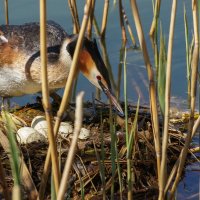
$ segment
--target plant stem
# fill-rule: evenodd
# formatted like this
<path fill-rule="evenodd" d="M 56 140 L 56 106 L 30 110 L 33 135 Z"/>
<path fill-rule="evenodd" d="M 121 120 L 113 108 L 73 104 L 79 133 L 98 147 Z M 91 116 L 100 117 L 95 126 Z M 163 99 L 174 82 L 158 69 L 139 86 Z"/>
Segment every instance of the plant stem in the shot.
<path fill-rule="evenodd" d="M 177 0 L 173 0 L 172 4 L 171 15 L 170 27 L 169 34 L 168 49 L 167 58 L 166 75 L 165 94 L 165 100 L 164 119 L 164 126 L 162 144 L 162 154 L 161 167 L 161 171 L 159 185 L 159 200 L 161 200 L 165 198 L 164 195 L 164 189 L 166 184 L 167 174 L 167 156 L 168 136 L 169 117 L 170 99 L 171 79 L 171 70 L 172 54 L 173 46 L 174 30 L 175 24 L 176 12 Z"/>
<path fill-rule="evenodd" d="M 198 72 L 199 54 L 199 40 L 198 21 L 198 8 L 197 4 L 198 4 L 197 0 L 193 0 L 192 2 L 193 20 L 194 36 L 195 40 L 194 47 L 192 62 L 192 68 L 191 81 L 192 79 L 191 86 L 191 99 L 190 118 L 188 132 L 186 139 L 185 144 L 182 151 L 182 154 L 174 182 L 171 189 L 169 199 L 171 199 L 173 198 L 179 181 L 183 170 L 186 158 L 188 151 L 189 145 L 191 141 L 192 132 L 194 123 L 195 104 L 196 98 L 197 77 Z"/>
<path fill-rule="evenodd" d="M 136 0 L 130 0 L 132 11 L 133 17 L 135 22 L 137 33 L 142 51 L 146 67 L 148 75 L 149 80 L 150 102 L 152 117 L 152 123 L 154 138 L 155 147 L 157 160 L 157 167 L 158 179 L 159 181 L 160 173 L 160 162 L 161 158 L 160 139 L 159 126 L 158 113 L 157 106 L 156 89 L 154 80 L 154 76 L 153 69 L 152 69 L 148 53 L 147 49 L 144 35 L 142 27 L 138 10 Z"/>

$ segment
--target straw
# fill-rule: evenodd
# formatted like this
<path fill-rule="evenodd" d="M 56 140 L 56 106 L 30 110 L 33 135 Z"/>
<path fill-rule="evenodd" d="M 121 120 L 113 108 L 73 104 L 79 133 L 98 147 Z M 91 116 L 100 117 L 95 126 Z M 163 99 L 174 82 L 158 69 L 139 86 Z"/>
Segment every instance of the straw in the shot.
<path fill-rule="evenodd" d="M 64 111 L 66 110 L 66 106 L 68 105 L 69 97 L 70 97 L 70 93 L 73 83 L 74 78 L 78 69 L 77 66 L 78 58 L 81 48 L 85 31 L 85 30 L 87 26 L 88 18 L 91 6 L 91 0 L 89 0 L 89 1 L 85 6 L 84 11 L 84 15 L 83 19 L 82 24 L 79 35 L 72 62 L 71 67 L 68 78 L 65 88 L 61 104 L 59 109 L 57 113 L 56 122 L 55 121 L 54 131 L 55 137 L 56 137 Z M 39 194 L 39 199 L 43 199 L 46 184 L 50 169 L 50 164 L 51 160 L 50 155 L 50 149 L 48 149 L 47 155 L 46 157 L 44 169 L 40 187 Z"/>
<path fill-rule="evenodd" d="M 87 36 L 90 40 L 92 37 L 92 28 L 94 15 L 95 5 L 95 0 L 92 0 L 92 3 L 90 15 L 87 28 Z"/>
<path fill-rule="evenodd" d="M 127 39 L 126 32 L 124 24 L 123 15 L 123 11 L 122 0 L 119 0 L 119 10 L 120 20 L 120 24 L 122 36 L 122 40 L 125 42 Z"/>
<path fill-rule="evenodd" d="M 154 15 L 150 30 L 149 34 L 152 38 L 154 34 L 155 33 L 157 21 L 159 17 L 160 10 L 161 0 L 156 0 L 154 12 Z"/>
<path fill-rule="evenodd" d="M 82 93 L 79 93 L 76 99 L 76 105 L 75 118 L 75 122 L 74 126 L 75 128 L 72 141 L 70 147 L 65 165 L 63 173 L 59 190 L 57 198 L 57 200 L 61 200 L 64 199 L 64 195 L 67 189 L 68 185 L 69 175 L 74 158 L 76 150 L 78 138 L 82 126 L 83 110 L 83 98 L 84 92 L 80 92 Z"/>
<path fill-rule="evenodd" d="M 5 17 L 6 25 L 10 24 L 9 23 L 9 18 L 8 5 L 8 0 L 4 0 L 5 12 Z"/>
<path fill-rule="evenodd" d="M 191 139 L 194 122 L 195 107 L 196 95 L 197 76 L 198 72 L 199 54 L 199 40 L 198 21 L 198 5 L 197 7 L 198 2 L 197 0 L 193 0 L 192 2 L 193 20 L 194 36 L 195 40 L 194 44 L 194 48 L 192 61 L 192 65 L 191 70 L 192 70 L 191 77 L 192 82 L 191 83 L 191 99 L 190 118 L 188 131 L 188 135 L 187 133 L 185 144 L 182 151 L 182 154 L 174 182 L 171 190 L 170 193 L 169 199 L 172 199 L 174 196 L 174 194 L 181 176 L 184 166 L 188 151 L 189 145 L 191 141 Z"/>
<path fill-rule="evenodd" d="M 57 194 L 59 187 L 60 178 L 60 174 L 58 164 L 58 157 L 57 152 L 56 143 L 53 132 L 53 127 L 52 118 L 51 105 L 49 99 L 48 79 L 47 68 L 47 58 L 46 39 L 46 0 L 41 0 L 40 3 L 40 38 L 41 66 L 42 85 L 43 105 L 48 126 L 48 134 L 50 153 L 51 151 L 52 165 L 53 173 L 55 188 L 56 194 Z"/>
<path fill-rule="evenodd" d="M 170 103 L 170 99 L 171 79 L 171 71 L 172 53 L 173 47 L 174 29 L 175 25 L 176 11 L 177 1 L 175 0 L 173 0 L 172 4 L 171 15 L 170 28 L 169 32 L 168 51 L 167 56 L 166 75 L 165 94 L 165 101 L 164 120 L 164 126 L 162 147 L 162 151 L 161 170 L 159 185 L 159 200 L 164 199 L 164 188 L 166 184 L 167 174 L 167 156 L 168 136 L 169 116 Z"/>
<path fill-rule="evenodd" d="M 78 15 L 76 3 L 76 1 L 68 0 L 68 2 L 72 18 L 74 26 L 74 31 L 72 31 L 76 34 L 79 32 L 80 28 L 79 20 Z"/>
<path fill-rule="evenodd" d="M 109 0 L 105 0 L 104 3 L 104 8 L 102 21 L 101 32 L 101 38 L 103 38 L 104 40 L 105 36 L 106 29 L 108 14 L 109 4 Z"/>
<path fill-rule="evenodd" d="M 145 63 L 148 75 L 149 81 L 150 100 L 152 117 L 152 121 L 154 138 L 155 147 L 157 160 L 157 165 L 158 179 L 159 181 L 160 169 L 160 156 L 161 152 L 160 147 L 160 137 L 159 128 L 158 113 L 157 106 L 156 89 L 154 80 L 154 76 L 153 69 L 152 69 L 149 57 L 147 50 L 144 34 L 143 32 L 141 23 L 138 11 L 136 0 L 130 0 L 131 8 L 132 8 L 132 12 L 136 27 L 137 33 L 142 51 L 144 58 Z"/>
<path fill-rule="evenodd" d="M 128 18 L 124 9 L 122 5 L 122 11 L 124 19 L 125 22 L 130 36 L 134 47 L 136 47 L 136 43 L 132 30 L 128 20 Z"/>

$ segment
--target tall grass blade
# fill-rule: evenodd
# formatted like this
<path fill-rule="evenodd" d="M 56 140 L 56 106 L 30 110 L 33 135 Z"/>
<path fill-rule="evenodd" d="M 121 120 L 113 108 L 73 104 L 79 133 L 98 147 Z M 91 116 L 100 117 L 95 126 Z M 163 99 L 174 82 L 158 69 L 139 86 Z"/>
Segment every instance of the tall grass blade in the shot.
<path fill-rule="evenodd" d="M 133 178 L 132 178 L 133 176 L 131 160 L 133 159 L 132 157 L 132 153 L 134 148 L 135 140 L 135 136 L 137 129 L 138 115 L 139 111 L 140 97 L 138 100 L 136 113 L 135 115 L 133 124 L 131 129 L 128 143 L 127 148 L 127 175 L 128 191 L 128 198 L 129 200 L 133 199 L 133 193 L 132 195 L 133 187 Z"/>
<path fill-rule="evenodd" d="M 158 73 L 158 86 L 157 84 L 158 92 L 158 97 L 161 110 L 163 116 L 164 116 L 165 110 L 165 91 L 166 73 L 166 64 L 167 60 L 166 55 L 166 51 L 165 40 L 162 33 L 162 29 L 161 28 L 160 35 L 160 45 L 159 56 Z"/>
<path fill-rule="evenodd" d="M 134 147 L 135 139 L 135 135 L 137 130 L 138 116 L 139 110 L 140 100 L 140 96 L 138 99 L 136 113 L 135 115 L 133 124 L 131 129 L 130 134 L 129 140 L 127 148 L 127 158 L 131 159 L 132 153 Z"/>
<path fill-rule="evenodd" d="M 188 90 L 188 107 L 190 107 L 190 103 L 191 87 L 191 61 L 190 57 L 191 59 L 191 54 L 189 53 L 193 53 L 189 50 L 192 48 L 189 47 L 189 43 L 188 28 L 187 14 L 186 12 L 185 3 L 184 5 L 184 22 L 185 38 L 185 42 L 186 54 L 186 58 L 187 74 Z"/>
<path fill-rule="evenodd" d="M 111 200 L 114 200 L 114 193 L 115 189 L 114 185 L 116 172 L 116 163 L 115 165 L 116 155 L 115 147 L 116 141 L 116 134 L 114 130 L 113 117 L 113 115 L 112 110 L 110 105 L 110 111 L 109 115 L 110 125 L 111 141 L 111 164 L 112 178 L 111 193 Z"/>
<path fill-rule="evenodd" d="M 156 26 L 159 16 L 160 12 L 161 0 L 156 0 L 156 2 L 154 8 L 154 15 L 150 30 L 149 34 L 152 38 L 156 30 Z"/>
<path fill-rule="evenodd" d="M 128 109 L 127 94 L 127 72 L 126 57 L 126 51 L 127 51 L 125 47 L 124 50 L 124 57 L 123 61 L 124 65 L 124 103 L 125 119 L 125 123 L 126 139 L 126 146 L 128 146 L 129 137 L 128 130 Z"/>
<path fill-rule="evenodd" d="M 16 140 L 16 135 L 15 133 L 16 129 L 15 129 L 16 127 L 11 117 L 7 111 L 2 111 L 2 116 L 4 120 L 6 123 L 6 129 L 8 137 L 9 143 L 10 152 L 11 156 L 10 157 L 9 156 L 11 165 L 12 173 L 14 181 L 13 193 L 12 194 L 13 198 L 17 200 L 22 198 L 21 197 L 20 184 L 21 184 L 20 169 L 20 164 L 19 157 L 20 155 Z"/>

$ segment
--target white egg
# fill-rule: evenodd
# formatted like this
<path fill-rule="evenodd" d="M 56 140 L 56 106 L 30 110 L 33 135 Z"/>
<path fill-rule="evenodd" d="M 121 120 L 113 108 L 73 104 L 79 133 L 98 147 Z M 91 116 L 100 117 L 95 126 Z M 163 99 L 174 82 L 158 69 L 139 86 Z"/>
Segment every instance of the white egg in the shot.
<path fill-rule="evenodd" d="M 30 127 L 24 127 L 20 128 L 17 132 L 17 139 L 19 143 L 23 144 L 27 144 L 33 142 L 39 142 L 39 141 L 43 142 L 47 142 L 47 139 L 42 134 L 38 132 L 34 129 Z"/>
<path fill-rule="evenodd" d="M 85 128 L 81 128 L 81 130 L 78 138 L 81 139 L 88 139 L 90 136 L 90 130 L 89 130 Z"/>
<path fill-rule="evenodd" d="M 59 129 L 59 134 L 61 134 L 66 137 L 67 136 L 72 133 L 73 133 L 73 129 L 72 125 L 68 122 L 61 122 Z"/>
<path fill-rule="evenodd" d="M 47 133 L 48 127 L 47 122 L 44 116 L 37 116 L 32 120 L 31 127 L 33 128 L 43 135 L 44 135 L 45 138 L 49 137 L 47 136 L 48 132 Z"/>

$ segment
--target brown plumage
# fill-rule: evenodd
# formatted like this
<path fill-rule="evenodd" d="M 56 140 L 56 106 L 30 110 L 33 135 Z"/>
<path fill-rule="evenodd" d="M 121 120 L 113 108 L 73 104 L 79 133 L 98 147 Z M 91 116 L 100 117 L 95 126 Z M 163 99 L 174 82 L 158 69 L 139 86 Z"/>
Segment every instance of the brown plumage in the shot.
<path fill-rule="evenodd" d="M 41 91 L 41 78 L 40 55 L 39 32 L 40 30 L 39 23 L 30 23 L 22 25 L 10 25 L 8 26 L 4 25 L 0 26 L 1 33 L 0 34 L 0 96 L 5 97 L 20 96 L 22 95 L 35 93 Z M 68 35 L 59 25 L 52 21 L 49 21 L 46 28 L 47 32 L 47 54 L 48 60 L 47 67 L 48 73 L 49 89 L 52 90 L 64 87 L 66 83 L 72 61 L 75 48 L 78 36 L 76 35 Z M 97 47 L 96 42 L 85 38 L 84 39 L 78 62 L 78 67 L 80 70 L 92 84 L 106 92 L 106 93 L 120 112 L 123 113 L 122 109 L 111 92 L 111 86 L 108 73 Z"/>

